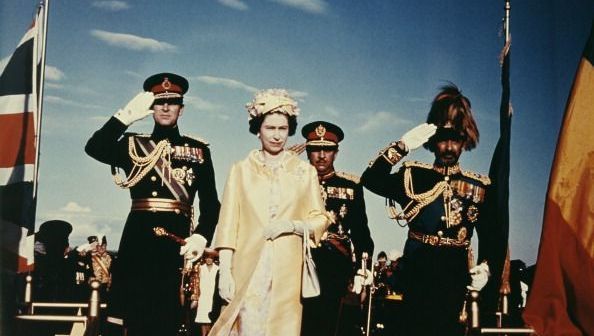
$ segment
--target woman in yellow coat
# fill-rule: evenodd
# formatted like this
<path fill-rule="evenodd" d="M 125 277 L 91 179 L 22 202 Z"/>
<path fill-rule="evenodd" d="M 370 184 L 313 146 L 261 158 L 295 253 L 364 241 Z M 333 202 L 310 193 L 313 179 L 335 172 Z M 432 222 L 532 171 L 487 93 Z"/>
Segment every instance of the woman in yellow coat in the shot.
<path fill-rule="evenodd" d="M 302 306 L 300 302 L 302 263 L 302 242 L 304 230 L 317 243 L 329 224 L 330 219 L 326 214 L 315 169 L 308 163 L 299 159 L 293 152 L 284 149 L 287 138 L 295 133 L 299 111 L 297 104 L 284 89 L 270 89 L 258 92 L 251 103 L 247 104 L 249 116 L 250 132 L 257 135 L 261 142 L 261 150 L 252 150 L 245 159 L 234 164 L 227 180 L 213 246 L 219 251 L 220 261 L 219 295 L 230 303 L 222 312 L 209 335 L 282 336 L 298 336 L 300 331 Z"/>

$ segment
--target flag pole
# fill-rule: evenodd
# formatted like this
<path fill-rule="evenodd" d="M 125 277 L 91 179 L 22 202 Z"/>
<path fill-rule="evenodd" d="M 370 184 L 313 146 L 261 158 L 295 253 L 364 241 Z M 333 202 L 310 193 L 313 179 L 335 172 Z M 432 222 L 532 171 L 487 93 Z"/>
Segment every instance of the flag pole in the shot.
<path fill-rule="evenodd" d="M 510 0 L 505 0 L 505 8 L 504 27 L 505 39 L 505 43 L 509 43 L 510 39 L 510 13 L 511 9 Z"/>
<path fill-rule="evenodd" d="M 33 198 L 35 199 L 37 195 L 38 184 L 39 164 L 41 136 L 41 127 L 43 103 L 43 99 L 45 75 L 46 52 L 47 30 L 48 25 L 49 3 L 50 0 L 43 0 L 39 5 L 39 10 L 44 9 L 42 26 L 37 29 L 37 39 L 35 44 L 35 48 L 41 47 L 40 59 L 39 88 L 37 93 L 37 66 L 38 56 L 37 49 L 34 53 L 34 76 L 33 91 L 36 97 L 37 109 L 35 124 L 35 143 L 36 153 L 34 169 L 33 190 Z M 41 37 L 41 41 L 39 41 L 39 37 Z"/>
<path fill-rule="evenodd" d="M 509 118 L 511 118 L 510 91 L 509 55 L 511 42 L 510 27 L 510 17 L 511 7 L 510 0 L 505 0 L 503 25 L 505 41 L 501 57 L 502 71 L 502 104 L 500 114 L 500 125 L 502 136 L 507 138 L 508 156 L 509 159 L 510 134 L 510 127 Z M 511 291 L 509 280 L 510 272 L 510 256 L 511 252 L 508 244 L 506 254 L 503 265 L 503 270 L 501 275 L 500 294 L 500 300 L 499 304 L 500 312 L 504 315 L 509 315 L 508 296 Z M 498 326 L 502 327 L 502 318 L 498 322 Z M 509 241 L 509 228 L 506 237 Z M 508 172 L 507 183 L 509 183 L 509 174 Z M 506 203 L 510 200 L 506 198 Z"/>

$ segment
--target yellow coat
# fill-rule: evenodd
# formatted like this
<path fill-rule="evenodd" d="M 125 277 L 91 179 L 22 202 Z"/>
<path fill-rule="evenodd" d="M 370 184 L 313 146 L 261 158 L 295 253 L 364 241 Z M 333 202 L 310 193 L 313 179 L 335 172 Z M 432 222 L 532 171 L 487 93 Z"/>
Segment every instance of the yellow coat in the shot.
<path fill-rule="evenodd" d="M 231 269 L 236 289 L 234 298 L 224 310 L 210 332 L 210 336 L 229 335 L 243 302 L 244 296 L 264 245 L 263 228 L 269 224 L 269 204 L 274 203 L 278 204 L 277 219 L 301 220 L 308 223 L 313 231 L 314 239 L 317 243 L 330 222 L 325 210 L 315 169 L 308 163 L 301 160 L 292 152 L 286 152 L 279 172 L 280 200 L 271 200 L 270 185 L 273 173 L 259 158 L 259 150 L 254 150 L 243 160 L 234 164 L 231 169 L 224 192 L 221 210 L 213 244 L 215 249 L 228 248 L 235 250 Z M 271 300 L 267 325 L 267 335 L 298 336 L 300 331 L 302 307 L 300 302 L 302 263 L 302 237 L 295 234 L 283 235 L 269 243 L 272 247 L 272 279 Z"/>

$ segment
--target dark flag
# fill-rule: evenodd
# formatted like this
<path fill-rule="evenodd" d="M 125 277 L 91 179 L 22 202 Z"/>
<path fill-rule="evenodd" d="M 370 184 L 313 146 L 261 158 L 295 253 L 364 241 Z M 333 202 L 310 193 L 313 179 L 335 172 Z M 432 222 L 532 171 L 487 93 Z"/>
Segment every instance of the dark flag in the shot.
<path fill-rule="evenodd" d="M 0 70 L 0 217 L 2 264 L 2 272 L 23 272 L 31 269 L 33 261 L 33 241 L 36 201 L 37 150 L 38 144 L 40 116 L 39 112 L 40 68 L 42 45 L 44 9 L 41 5 L 33 24 L 24 35 L 5 67 Z"/>
<path fill-rule="evenodd" d="M 582 56 L 568 101 L 558 141 L 547 193 L 541 238 L 535 275 L 523 316 L 526 323 L 540 335 L 594 335 L 594 162 L 594 49 L 594 21 L 590 35 Z"/>
<path fill-rule="evenodd" d="M 500 304 L 501 292 L 509 292 L 506 276 L 508 273 L 504 271 L 508 253 L 509 223 L 509 192 L 510 158 L 511 128 L 512 112 L 510 100 L 510 46 L 508 26 L 506 24 L 506 42 L 501 55 L 501 63 L 502 67 L 501 78 L 502 91 L 500 107 L 500 135 L 491 162 L 489 173 L 492 184 L 487 193 L 488 211 L 487 231 L 489 232 L 489 239 L 486 243 L 482 238 L 479 247 L 479 260 L 489 259 L 489 266 L 491 274 L 490 280 L 481 293 L 481 299 L 483 303 L 483 310 L 492 316 L 494 312 L 500 310 Z"/>

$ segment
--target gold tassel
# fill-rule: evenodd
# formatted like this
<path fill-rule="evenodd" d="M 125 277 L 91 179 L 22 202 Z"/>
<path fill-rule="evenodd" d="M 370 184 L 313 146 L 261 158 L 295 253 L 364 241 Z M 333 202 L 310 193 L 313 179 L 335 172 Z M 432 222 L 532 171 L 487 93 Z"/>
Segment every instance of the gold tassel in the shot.
<path fill-rule="evenodd" d="M 466 324 L 468 316 L 467 311 L 467 304 L 469 292 L 468 289 L 466 295 L 463 305 L 462 309 L 459 315 L 459 322 L 462 324 Z M 469 270 L 475 266 L 474 254 L 472 248 L 473 247 L 468 247 L 467 260 Z"/>

